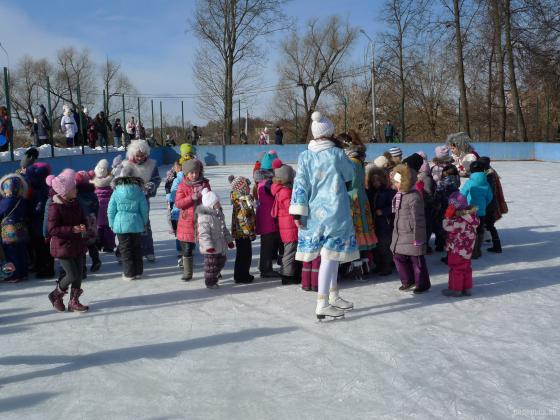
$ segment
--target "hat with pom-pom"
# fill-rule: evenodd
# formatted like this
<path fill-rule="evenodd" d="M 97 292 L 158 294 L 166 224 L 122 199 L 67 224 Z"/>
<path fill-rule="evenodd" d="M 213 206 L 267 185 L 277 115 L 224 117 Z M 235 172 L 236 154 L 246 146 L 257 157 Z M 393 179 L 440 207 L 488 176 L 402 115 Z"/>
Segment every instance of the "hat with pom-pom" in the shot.
<path fill-rule="evenodd" d="M 46 182 L 49 187 L 52 187 L 56 194 L 64 196 L 76 188 L 76 174 L 74 170 L 70 169 L 64 169 L 58 176 L 50 175 L 46 178 Z"/>
<path fill-rule="evenodd" d="M 450 196 L 448 202 L 448 204 L 454 206 L 456 210 L 464 210 L 468 205 L 468 203 L 467 198 L 458 191 L 454 191 Z"/>
<path fill-rule="evenodd" d="M 84 171 L 78 171 L 76 174 L 75 178 L 76 180 L 76 185 L 80 185 L 84 184 L 89 183 L 90 179 L 88 172 Z"/>
<path fill-rule="evenodd" d="M 282 163 L 281 159 L 276 159 L 273 164 L 274 168 L 274 177 L 273 181 L 282 183 L 283 184 L 292 184 L 295 177 L 295 170 L 290 166 Z"/>
<path fill-rule="evenodd" d="M 373 162 L 374 165 L 379 168 L 387 168 L 387 167 L 389 163 L 388 159 L 385 156 L 381 155 L 382 156 L 378 156 Z"/>
<path fill-rule="evenodd" d="M 231 185 L 232 190 L 243 196 L 244 195 L 250 195 L 250 185 L 251 184 L 250 180 L 242 176 L 238 176 L 230 175 L 228 179 Z"/>
<path fill-rule="evenodd" d="M 311 128 L 312 134 L 314 139 L 327 138 L 331 137 L 335 133 L 334 125 L 331 120 L 318 111 L 315 111 L 311 117 L 312 121 Z"/>
<path fill-rule="evenodd" d="M 204 188 L 201 193 L 202 193 L 202 206 L 212 208 L 217 203 L 219 203 L 219 198 L 216 193 L 206 188 Z"/>
<path fill-rule="evenodd" d="M 272 150 L 268 151 L 270 152 L 265 153 L 261 161 L 261 169 L 268 170 L 272 170 L 273 168 L 272 164 L 274 163 L 272 162 L 278 158 L 276 151 Z"/>
<path fill-rule="evenodd" d="M 101 178 L 105 177 L 108 175 L 109 171 L 109 163 L 107 159 L 103 159 L 99 161 L 95 167 L 94 172 L 96 177 Z"/>
<path fill-rule="evenodd" d="M 393 147 L 389 149 L 389 153 L 390 153 L 392 157 L 402 157 L 403 152 L 402 151 L 399 147 Z"/>
<path fill-rule="evenodd" d="M 277 169 L 281 167 L 282 167 L 283 163 L 279 158 L 276 158 L 272 163 L 272 169 Z"/>

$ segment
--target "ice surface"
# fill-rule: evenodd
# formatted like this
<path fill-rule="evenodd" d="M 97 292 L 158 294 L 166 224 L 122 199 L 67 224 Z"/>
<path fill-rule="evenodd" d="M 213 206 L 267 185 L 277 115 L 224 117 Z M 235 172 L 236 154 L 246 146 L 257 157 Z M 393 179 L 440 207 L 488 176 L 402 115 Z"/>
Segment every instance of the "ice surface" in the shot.
<path fill-rule="evenodd" d="M 250 286 L 232 284 L 232 251 L 220 290 L 206 290 L 201 275 L 201 257 L 196 258 L 195 281 L 182 283 L 164 209 L 163 192 L 153 201 L 151 211 L 158 256 L 156 264 L 146 263 L 146 279 L 124 283 L 114 257 L 104 254 L 101 272 L 86 279 L 82 301 L 92 306 L 89 314 L 55 313 L 46 297 L 55 282 L 31 280 L 23 284 L 0 284 L 0 418 L 9 419 L 379 419 L 463 419 L 550 418 L 560 417 L 560 330 L 556 324 L 560 318 L 559 196 L 554 184 L 560 174 L 560 166 L 554 163 L 500 162 L 494 165 L 501 175 L 510 212 L 498 225 L 505 251 L 500 255 L 483 254 L 483 258 L 474 262 L 474 297 L 452 300 L 440 295 L 447 282 L 446 267 L 439 262 L 440 253 L 427 257 L 433 285 L 432 292 L 418 296 L 398 291 L 398 276 L 342 284 L 344 298 L 354 301 L 357 308 L 341 321 L 318 323 L 314 317 L 315 295 L 293 286 L 281 286 L 278 281 L 258 281 Z M 250 166 L 208 167 L 207 174 L 225 204 L 228 200 L 227 176 L 231 173 L 250 175 Z M 231 207 L 224 206 L 228 220 Z M 259 256 L 255 251 L 253 272 Z"/>

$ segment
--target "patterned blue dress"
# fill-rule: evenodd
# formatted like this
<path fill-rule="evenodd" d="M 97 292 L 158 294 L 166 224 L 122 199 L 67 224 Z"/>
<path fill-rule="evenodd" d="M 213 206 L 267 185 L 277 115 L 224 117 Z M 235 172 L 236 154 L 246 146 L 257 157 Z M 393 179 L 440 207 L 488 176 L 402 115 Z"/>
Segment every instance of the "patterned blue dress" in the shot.
<path fill-rule="evenodd" d="M 348 262 L 358 259 L 359 255 L 346 184 L 354 178 L 354 168 L 352 163 L 346 156 L 343 150 L 335 147 L 331 142 L 323 140 L 311 142 L 310 147 L 299 156 L 297 174 L 294 182 L 290 208 L 290 215 L 301 215 L 301 221 L 304 227 L 299 229 L 296 259 L 305 262 L 310 262 L 320 255 L 326 259 L 343 262 Z M 313 147 L 313 143 L 322 145 L 318 147 Z"/>

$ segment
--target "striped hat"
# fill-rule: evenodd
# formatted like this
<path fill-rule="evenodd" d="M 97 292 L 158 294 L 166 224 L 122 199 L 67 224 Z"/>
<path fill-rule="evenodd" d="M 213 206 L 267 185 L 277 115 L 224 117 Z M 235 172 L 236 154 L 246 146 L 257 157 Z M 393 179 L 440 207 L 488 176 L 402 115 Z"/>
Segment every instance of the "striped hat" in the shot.
<path fill-rule="evenodd" d="M 398 147 L 393 147 L 389 149 L 389 153 L 394 157 L 401 157 L 403 153 L 402 154 L 402 150 Z"/>

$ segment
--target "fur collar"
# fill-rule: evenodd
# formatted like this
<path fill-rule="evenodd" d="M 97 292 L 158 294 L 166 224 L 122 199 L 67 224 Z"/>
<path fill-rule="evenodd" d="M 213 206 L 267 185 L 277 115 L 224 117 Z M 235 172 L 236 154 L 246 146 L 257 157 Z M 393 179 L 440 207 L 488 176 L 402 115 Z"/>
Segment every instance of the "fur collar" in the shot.
<path fill-rule="evenodd" d="M 114 178 L 113 186 L 114 184 L 114 188 L 121 185 L 136 185 L 140 187 L 141 189 L 144 187 L 144 183 L 142 179 L 137 177 L 120 177 L 115 179 Z"/>
<path fill-rule="evenodd" d="M 109 176 L 102 177 L 98 177 L 94 178 L 91 182 L 95 187 L 96 188 L 103 188 L 110 187 L 113 180 L 113 176 L 111 175 L 107 175 Z"/>
<path fill-rule="evenodd" d="M 127 160 L 122 163 L 123 167 L 132 166 L 135 172 L 135 176 L 142 179 L 145 183 L 149 182 L 152 176 L 154 170 L 156 166 L 156 161 L 152 159 L 148 159 L 141 164 L 137 164 L 131 161 Z"/>
<path fill-rule="evenodd" d="M 416 181 L 416 177 L 413 170 L 409 168 L 406 164 L 399 164 L 393 169 L 393 173 L 399 173 L 401 176 L 401 181 L 400 192 L 407 193 L 411 191 L 414 187 Z"/>

